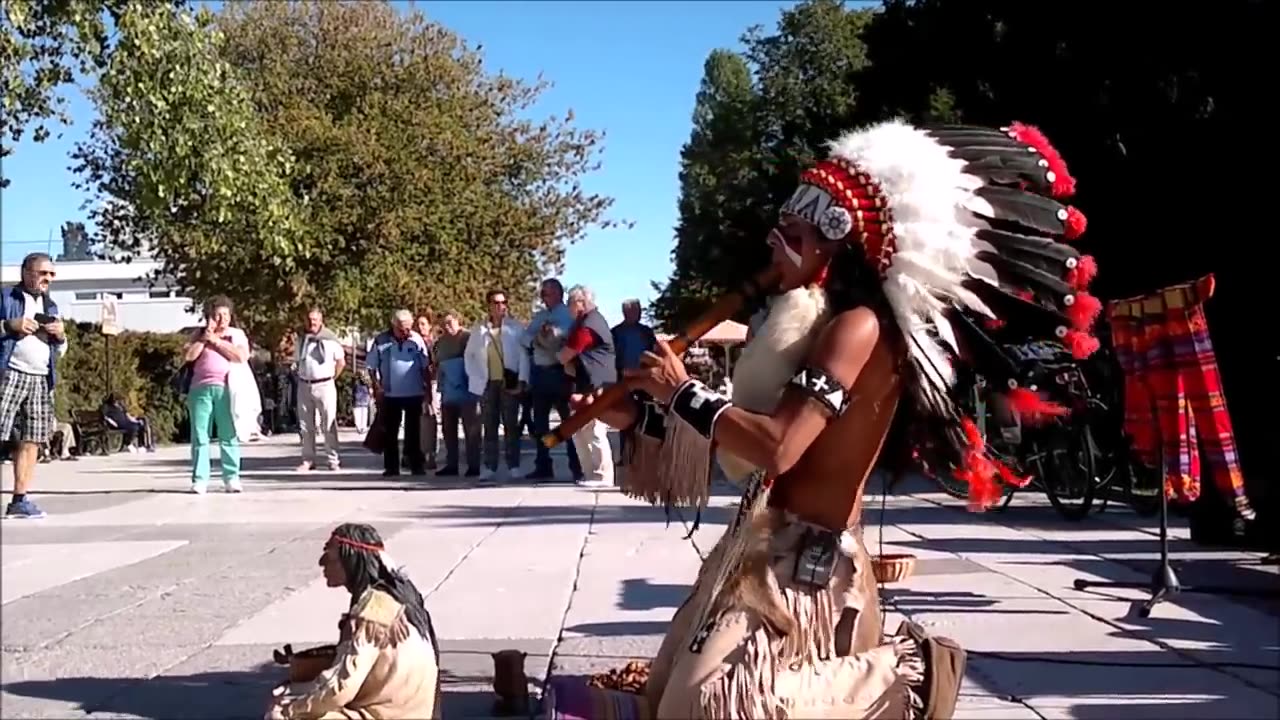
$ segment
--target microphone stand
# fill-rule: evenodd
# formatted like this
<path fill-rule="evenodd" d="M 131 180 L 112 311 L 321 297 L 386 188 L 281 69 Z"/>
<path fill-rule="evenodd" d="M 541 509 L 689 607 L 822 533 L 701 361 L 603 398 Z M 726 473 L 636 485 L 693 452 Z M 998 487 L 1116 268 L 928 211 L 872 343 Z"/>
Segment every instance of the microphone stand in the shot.
<path fill-rule="evenodd" d="M 1073 585 L 1078 592 L 1089 588 L 1148 589 L 1151 595 L 1147 600 L 1133 601 L 1129 612 L 1139 618 L 1148 618 L 1153 608 L 1159 603 L 1171 601 L 1183 592 L 1218 596 L 1264 598 L 1280 598 L 1280 589 L 1258 587 L 1254 588 L 1217 585 L 1183 585 L 1173 567 L 1169 556 L 1168 501 L 1165 482 L 1161 477 L 1159 513 L 1159 563 L 1149 583 L 1133 582 L 1097 581 L 1080 578 L 1075 579 Z M 1152 417 L 1155 417 L 1153 398 Z M 1162 457 L 1161 468 L 1165 467 Z"/>

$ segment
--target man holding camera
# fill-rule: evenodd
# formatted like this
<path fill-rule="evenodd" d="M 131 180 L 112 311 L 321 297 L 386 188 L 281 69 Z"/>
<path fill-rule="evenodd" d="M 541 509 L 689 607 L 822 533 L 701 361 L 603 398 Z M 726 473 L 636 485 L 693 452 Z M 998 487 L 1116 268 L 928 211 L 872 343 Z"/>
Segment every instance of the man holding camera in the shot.
<path fill-rule="evenodd" d="M 57 317 L 58 309 L 48 296 L 49 286 L 55 276 L 53 261 L 47 253 L 32 253 L 24 258 L 21 268 L 21 283 L 0 294 L 0 315 L 4 315 L 3 334 L 0 338 L 0 438 L 8 439 L 17 432 L 17 444 L 12 454 L 15 477 L 12 497 L 3 516 L 7 519 L 41 518 L 46 514 L 26 496 L 41 447 L 49 441 L 54 431 L 53 387 L 56 381 L 56 361 L 67 349 L 63 323 Z"/>
<path fill-rule="evenodd" d="M 487 480 L 497 477 L 514 478 L 519 472 L 521 435 L 519 420 L 521 396 L 528 382 L 529 372 L 528 354 L 520 344 L 524 328 L 519 322 L 509 316 L 506 294 L 496 289 L 487 293 L 488 316 L 471 331 L 465 354 L 465 364 L 470 393 L 481 397 L 481 411 L 484 468 L 480 479 Z M 499 446 L 499 426 L 501 426 L 505 442 L 505 475 L 501 475 L 498 464 Z"/>

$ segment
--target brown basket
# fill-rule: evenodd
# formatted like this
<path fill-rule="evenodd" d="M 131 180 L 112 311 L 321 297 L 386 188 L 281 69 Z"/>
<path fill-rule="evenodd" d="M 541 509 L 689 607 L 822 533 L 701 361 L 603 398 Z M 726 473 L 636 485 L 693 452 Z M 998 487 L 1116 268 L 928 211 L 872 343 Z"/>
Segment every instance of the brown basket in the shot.
<path fill-rule="evenodd" d="M 913 573 L 916 560 L 916 556 L 909 554 L 888 554 L 873 557 L 872 562 L 874 574 L 877 582 L 886 584 L 903 581 Z"/>

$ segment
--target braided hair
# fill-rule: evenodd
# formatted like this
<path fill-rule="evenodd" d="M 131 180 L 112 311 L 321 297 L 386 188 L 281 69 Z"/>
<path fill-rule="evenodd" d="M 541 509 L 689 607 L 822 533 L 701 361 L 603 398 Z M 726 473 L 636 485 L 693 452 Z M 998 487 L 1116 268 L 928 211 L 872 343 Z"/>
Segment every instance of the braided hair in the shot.
<path fill-rule="evenodd" d="M 369 547 L 383 548 L 383 540 L 375 528 L 368 524 L 356 523 L 344 523 L 333 530 L 332 537 L 350 541 L 359 545 L 336 542 L 336 551 L 347 578 L 346 587 L 350 593 L 352 607 L 367 589 L 373 588 L 387 593 L 404 606 L 407 620 L 416 628 L 423 637 L 430 640 L 438 662 L 439 656 L 439 647 L 430 615 L 426 609 L 423 597 L 411 580 L 401 571 L 387 566 L 380 553 L 364 548 Z"/>

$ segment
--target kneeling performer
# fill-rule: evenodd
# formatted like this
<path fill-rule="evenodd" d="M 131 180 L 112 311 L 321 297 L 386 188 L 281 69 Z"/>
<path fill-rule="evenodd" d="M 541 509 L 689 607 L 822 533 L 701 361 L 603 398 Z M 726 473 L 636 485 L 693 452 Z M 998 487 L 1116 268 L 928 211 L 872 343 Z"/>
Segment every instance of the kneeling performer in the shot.
<path fill-rule="evenodd" d="M 329 587 L 345 587 L 351 594 L 350 609 L 339 622 L 340 641 L 333 651 L 333 663 L 310 682 L 293 688 L 279 690 L 267 714 L 267 719 L 416 718 L 427 720 L 439 717 L 440 701 L 439 652 L 432 623 L 419 590 L 385 555 L 383 542 L 377 531 L 370 525 L 347 523 L 336 528 L 326 544 L 319 562 Z"/>
<path fill-rule="evenodd" d="M 735 368 L 732 399 L 689 379 L 681 360 L 664 344 L 627 377 L 630 385 L 655 399 L 611 408 L 601 418 L 631 434 L 635 451 L 623 490 L 654 501 L 700 505 L 706 501 L 709 459 L 714 446 L 727 476 L 746 485 L 738 515 L 703 565 L 691 595 L 676 614 L 650 672 L 641 715 L 662 718 L 950 718 L 965 660 L 960 648 L 909 623 L 887 642 L 883 636 L 878 594 L 859 523 L 865 482 L 880 456 L 915 458 L 969 482 L 973 507 L 984 508 L 1000 496 L 1000 484 L 1026 482 L 986 454 L 982 439 L 953 396 L 954 373 L 962 365 L 1010 394 L 1015 405 L 1037 401 L 1039 396 L 983 328 L 1000 323 L 1004 336 L 1055 339 L 1084 357 L 1097 345 L 1088 332 L 1100 307 L 1084 290 L 1094 264 L 1063 243 L 1083 231 L 1083 216 L 1056 200 L 1070 196 L 1075 186 L 1060 157 L 1036 129 L 1017 124 L 999 130 L 969 127 L 920 128 L 892 121 L 848 134 L 830 145 L 831 157 L 805 173 L 768 238 L 782 283 Z M 618 713 L 617 704 L 586 702 L 580 713 Z"/>

